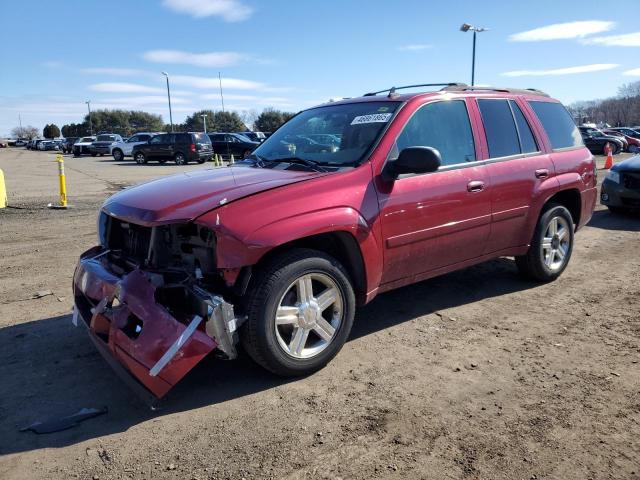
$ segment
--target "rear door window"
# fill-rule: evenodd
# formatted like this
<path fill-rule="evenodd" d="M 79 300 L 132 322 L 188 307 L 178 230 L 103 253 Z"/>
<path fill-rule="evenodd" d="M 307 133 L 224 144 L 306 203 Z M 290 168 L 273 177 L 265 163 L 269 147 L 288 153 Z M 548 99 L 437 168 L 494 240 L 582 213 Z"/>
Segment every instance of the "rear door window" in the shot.
<path fill-rule="evenodd" d="M 489 157 L 494 158 L 521 154 L 517 130 L 511 109 L 507 100 L 479 99 L 478 103 L 481 113 L 487 141 L 489 150 Z"/>
<path fill-rule="evenodd" d="M 417 110 L 404 127 L 396 142 L 398 153 L 407 147 L 420 146 L 427 146 L 437 149 L 441 156 L 443 166 L 475 161 L 475 147 L 468 113 L 464 101 L 455 100 L 451 101 L 432 102 L 421 107 Z"/>
<path fill-rule="evenodd" d="M 529 103 L 536 114 L 546 132 L 553 149 L 580 147 L 583 143 L 580 133 L 569 113 L 562 104 L 554 102 L 533 101 L 529 101 Z"/>
<path fill-rule="evenodd" d="M 523 113 L 518 105 L 515 101 L 511 100 L 509 102 L 515 119 L 520 141 L 520 144 L 522 153 L 531 153 L 536 152 L 539 150 L 531 129 Z"/>

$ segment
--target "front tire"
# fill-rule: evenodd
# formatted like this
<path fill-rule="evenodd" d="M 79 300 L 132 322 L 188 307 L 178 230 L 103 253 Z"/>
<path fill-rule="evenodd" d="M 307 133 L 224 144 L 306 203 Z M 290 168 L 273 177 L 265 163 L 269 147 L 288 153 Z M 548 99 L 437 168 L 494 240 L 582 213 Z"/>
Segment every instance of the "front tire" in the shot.
<path fill-rule="evenodd" d="M 254 361 L 273 373 L 283 376 L 297 376 L 310 374 L 324 367 L 340 350 L 346 341 L 352 328 L 355 312 L 355 297 L 349 277 L 343 266 L 333 258 L 321 252 L 308 249 L 295 249 L 272 259 L 254 278 L 247 295 L 247 320 L 240 335 L 245 349 Z"/>
<path fill-rule="evenodd" d="M 136 163 L 141 165 L 147 163 L 147 160 L 145 154 L 141 152 L 137 152 L 134 156 L 134 161 L 135 159 Z"/>
<path fill-rule="evenodd" d="M 125 158 L 124 157 L 122 150 L 118 149 L 114 149 L 112 153 L 113 157 L 115 161 L 121 161 Z"/>
<path fill-rule="evenodd" d="M 622 207 L 613 206 L 609 206 L 607 207 L 610 212 L 610 213 L 620 215 L 625 214 L 627 211 Z"/>
<path fill-rule="evenodd" d="M 564 206 L 556 204 L 549 204 L 547 208 L 541 215 L 538 221 L 529 250 L 525 255 L 516 257 L 516 263 L 519 270 L 525 277 L 542 282 L 551 282 L 560 276 L 568 264 L 572 253 L 574 238 L 574 229 L 573 220 L 570 213 Z"/>

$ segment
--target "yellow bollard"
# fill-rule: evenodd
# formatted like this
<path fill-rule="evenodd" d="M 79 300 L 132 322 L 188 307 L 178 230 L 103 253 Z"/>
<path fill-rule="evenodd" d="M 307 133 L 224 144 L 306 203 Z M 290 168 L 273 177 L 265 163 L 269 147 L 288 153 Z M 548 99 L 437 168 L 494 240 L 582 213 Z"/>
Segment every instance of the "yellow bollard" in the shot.
<path fill-rule="evenodd" d="M 235 162 L 233 154 L 232 154 L 230 158 L 229 165 L 233 165 Z"/>
<path fill-rule="evenodd" d="M 7 199 L 7 194 L 3 171 L 0 168 L 0 209 L 4 208 L 6 207 L 8 202 Z"/>
<path fill-rule="evenodd" d="M 59 205 L 54 205 L 50 203 L 48 206 L 49 208 L 60 209 L 64 209 L 68 208 L 66 189 L 66 181 L 64 169 L 64 160 L 62 155 L 58 154 L 56 158 L 58 164 L 60 199 Z"/>
<path fill-rule="evenodd" d="M 220 155 L 218 154 L 216 154 L 215 157 L 215 166 L 217 167 L 221 165 Z"/>

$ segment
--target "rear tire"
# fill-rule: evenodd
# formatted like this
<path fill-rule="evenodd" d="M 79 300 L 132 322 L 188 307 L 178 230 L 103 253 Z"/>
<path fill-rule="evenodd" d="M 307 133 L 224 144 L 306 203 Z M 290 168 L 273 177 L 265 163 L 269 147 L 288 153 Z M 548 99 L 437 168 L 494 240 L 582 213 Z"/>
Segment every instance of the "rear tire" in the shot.
<path fill-rule="evenodd" d="M 175 154 L 174 159 L 176 165 L 185 165 L 188 163 L 186 158 L 184 154 L 180 152 L 179 152 Z"/>
<path fill-rule="evenodd" d="M 136 152 L 134 156 L 134 161 L 135 159 L 136 163 L 141 165 L 147 163 L 147 160 L 145 154 L 141 152 Z"/>
<path fill-rule="evenodd" d="M 322 368 L 335 357 L 346 341 L 352 328 L 355 312 L 355 297 L 349 277 L 343 266 L 332 257 L 322 252 L 309 249 L 295 249 L 272 259 L 255 275 L 248 290 L 246 303 L 247 321 L 242 327 L 241 336 L 244 348 L 254 361 L 273 373 L 283 376 L 297 376 L 310 374 Z"/>
<path fill-rule="evenodd" d="M 96 157 L 98 155 L 95 153 L 91 153 L 92 158 L 93 157 Z"/>
<path fill-rule="evenodd" d="M 543 282 L 551 282 L 560 276 L 568 264 L 572 253 L 574 237 L 574 224 L 570 213 L 564 206 L 557 204 L 549 204 L 539 217 L 528 252 L 524 255 L 516 257 L 516 264 L 521 274 L 527 278 Z"/>

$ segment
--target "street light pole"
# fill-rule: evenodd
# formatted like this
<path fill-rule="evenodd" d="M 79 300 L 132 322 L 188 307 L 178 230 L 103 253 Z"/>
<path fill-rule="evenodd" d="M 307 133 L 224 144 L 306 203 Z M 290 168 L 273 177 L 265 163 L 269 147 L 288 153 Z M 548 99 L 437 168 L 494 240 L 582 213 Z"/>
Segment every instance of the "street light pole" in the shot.
<path fill-rule="evenodd" d="M 167 90 L 168 98 L 169 111 L 170 117 L 171 132 L 175 131 L 174 130 L 172 118 L 171 100 L 170 95 L 169 77 L 168 73 L 163 71 L 164 72 L 160 72 L 166 77 Z"/>
<path fill-rule="evenodd" d="M 471 82 L 471 86 L 474 86 L 475 82 L 475 67 L 476 45 L 476 37 L 477 33 L 483 32 L 489 30 L 483 27 L 476 27 L 465 23 L 460 27 L 460 31 L 464 32 L 471 31 L 473 32 L 472 55 L 472 61 Z"/>
<path fill-rule="evenodd" d="M 92 130 L 92 116 L 90 106 L 91 101 L 89 100 L 85 102 L 87 104 L 89 117 L 90 129 L 90 135 L 93 135 Z"/>
<path fill-rule="evenodd" d="M 221 75 L 219 71 L 219 84 L 221 100 L 222 110 L 223 114 L 225 112 L 224 101 L 223 93 L 222 88 Z"/>
<path fill-rule="evenodd" d="M 201 117 L 203 118 L 204 126 L 204 132 L 206 135 L 207 131 L 207 123 L 206 125 L 207 114 L 202 114 Z"/>

